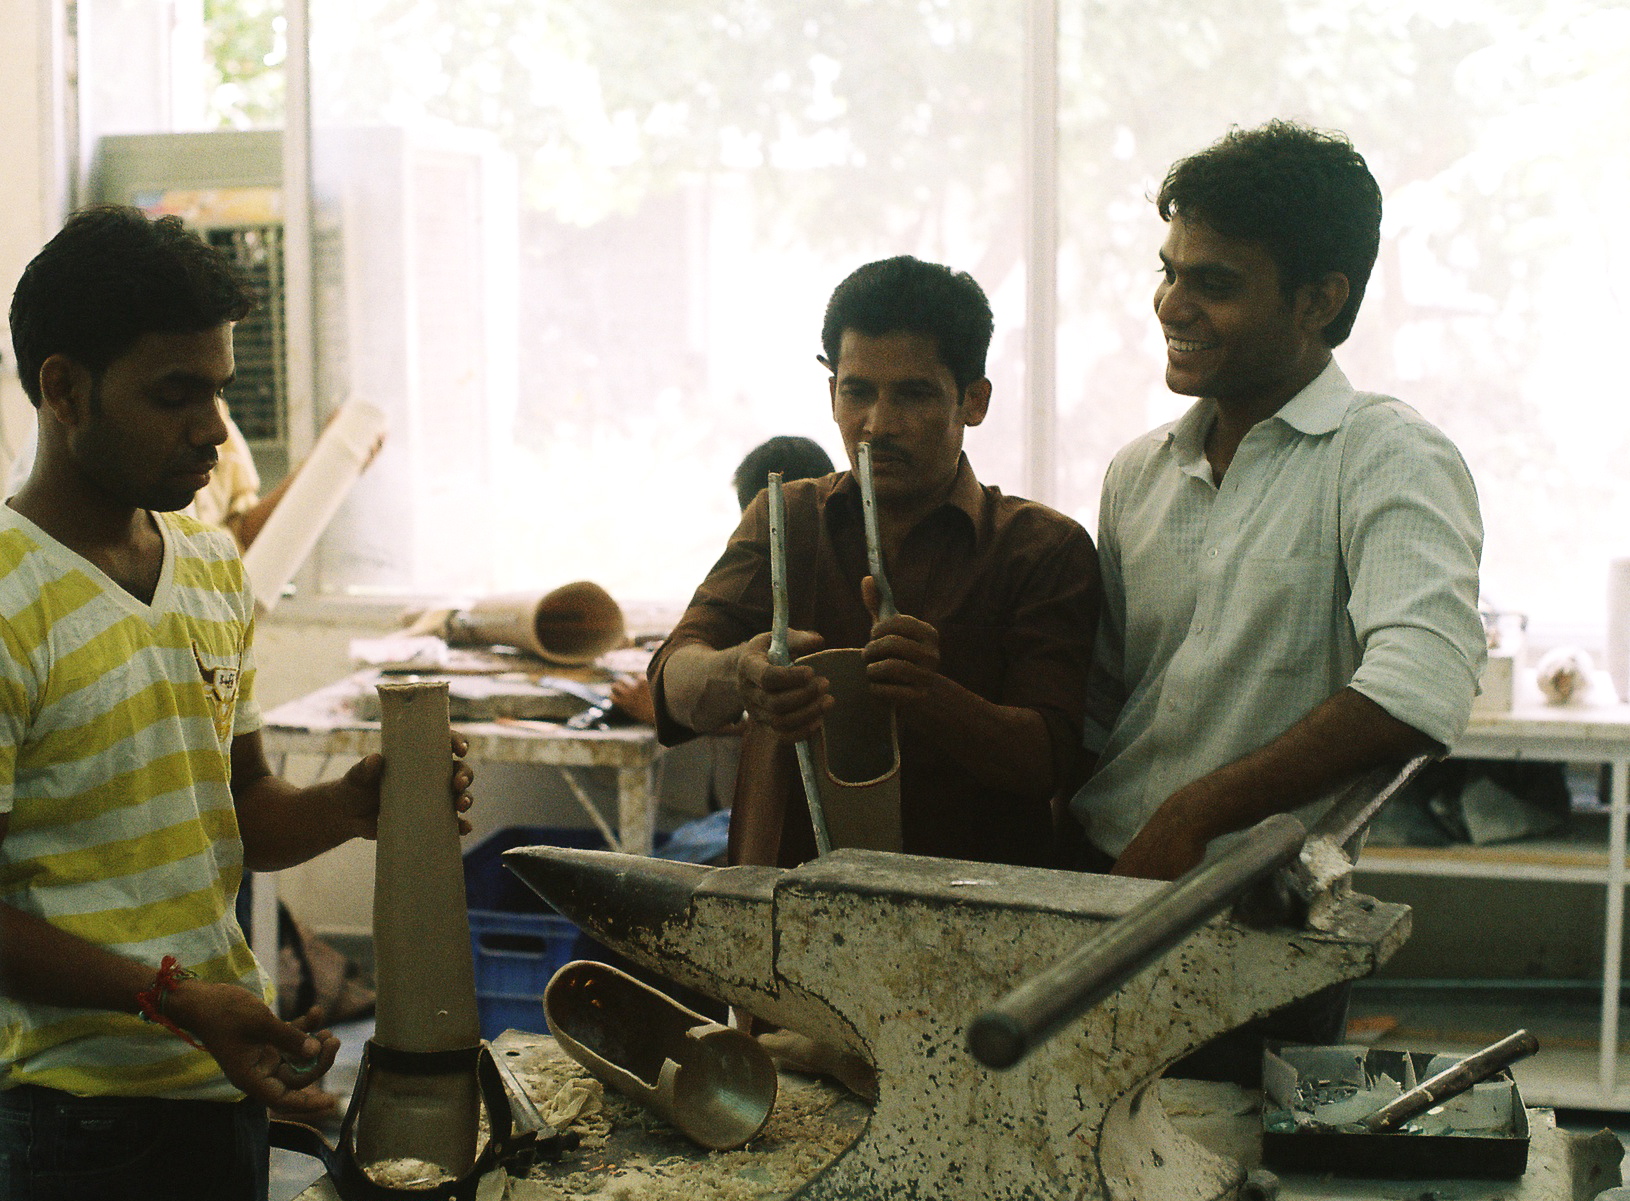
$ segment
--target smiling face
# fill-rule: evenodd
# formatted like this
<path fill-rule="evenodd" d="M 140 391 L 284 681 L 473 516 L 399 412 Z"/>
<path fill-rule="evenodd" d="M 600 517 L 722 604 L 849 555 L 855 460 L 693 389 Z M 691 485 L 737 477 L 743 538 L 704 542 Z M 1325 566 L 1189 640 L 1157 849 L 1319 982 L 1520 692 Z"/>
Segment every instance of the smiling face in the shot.
<path fill-rule="evenodd" d="M 899 513 L 917 515 L 937 505 L 949 491 L 957 473 L 965 428 L 982 423 L 989 407 L 990 381 L 978 379 L 959 396 L 952 372 L 941 359 L 935 341 L 925 334 L 893 332 L 874 337 L 849 329 L 842 333 L 839 356 L 829 386 L 834 419 L 839 427 L 851 466 L 857 463 L 859 443 L 871 442 L 874 484 L 880 507 Z"/>
<path fill-rule="evenodd" d="M 1277 264 L 1261 243 L 1223 237 L 1204 225 L 1174 214 L 1161 254 L 1162 276 L 1153 300 L 1167 345 L 1166 382 L 1174 393 L 1209 398 L 1260 418 L 1273 414 L 1322 371 L 1331 356 L 1321 334 L 1347 296 L 1346 278 L 1334 273 L 1318 283 L 1299 286 L 1287 297 L 1281 287 Z"/>
<path fill-rule="evenodd" d="M 222 325 L 199 333 L 145 333 L 97 378 L 88 369 L 65 360 L 47 363 L 41 375 L 58 372 L 64 387 L 48 387 L 52 410 L 65 428 L 67 452 L 81 484 L 99 498 L 114 505 L 170 512 L 185 507 L 208 482 L 227 434 L 220 394 L 235 375 L 231 325 Z"/>

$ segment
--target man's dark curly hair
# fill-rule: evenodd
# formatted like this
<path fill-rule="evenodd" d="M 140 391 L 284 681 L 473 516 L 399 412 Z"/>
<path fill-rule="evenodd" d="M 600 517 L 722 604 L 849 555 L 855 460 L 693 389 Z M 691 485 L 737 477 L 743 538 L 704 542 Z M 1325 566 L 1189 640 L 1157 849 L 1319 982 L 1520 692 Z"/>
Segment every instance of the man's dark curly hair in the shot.
<path fill-rule="evenodd" d="M 254 306 L 256 298 L 226 257 L 186 229 L 176 216 L 151 219 L 135 208 L 108 206 L 77 211 L 25 269 L 10 305 L 11 334 L 21 383 L 34 406 L 41 404 L 39 377 L 43 362 L 60 353 L 92 371 L 97 378 L 146 333 L 194 333 L 241 320 Z"/>
<path fill-rule="evenodd" d="M 822 477 L 833 472 L 834 465 L 824 449 L 812 439 L 792 434 L 773 437 L 749 451 L 736 468 L 732 481 L 737 493 L 740 509 L 745 511 L 759 492 L 766 488 L 769 473 L 781 473 L 785 482 Z"/>
<path fill-rule="evenodd" d="M 821 338 L 826 361 L 836 372 L 843 332 L 850 329 L 872 338 L 899 332 L 927 335 L 935 341 L 940 359 L 952 372 L 959 395 L 985 375 L 985 361 L 993 329 L 993 316 L 985 293 L 970 274 L 905 255 L 866 264 L 853 272 L 835 288 L 826 309 Z"/>
<path fill-rule="evenodd" d="M 1382 202 L 1381 192 L 1365 161 L 1343 134 L 1320 131 L 1289 121 L 1276 120 L 1254 130 L 1234 129 L 1209 148 L 1175 163 L 1158 193 L 1157 206 L 1164 221 L 1177 213 L 1224 236 L 1261 243 L 1275 260 L 1285 296 L 1333 271 L 1343 274 L 1350 284 L 1347 304 L 1323 331 L 1326 345 L 1338 346 L 1350 333 L 1378 252 Z"/>

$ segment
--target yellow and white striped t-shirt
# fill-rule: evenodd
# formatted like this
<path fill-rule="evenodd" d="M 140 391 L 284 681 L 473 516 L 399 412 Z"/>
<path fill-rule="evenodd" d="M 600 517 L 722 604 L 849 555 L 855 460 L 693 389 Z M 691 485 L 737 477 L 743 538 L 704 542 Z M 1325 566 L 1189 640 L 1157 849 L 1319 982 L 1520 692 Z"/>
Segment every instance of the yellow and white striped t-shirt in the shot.
<path fill-rule="evenodd" d="M 165 545 L 163 569 L 151 604 L 144 605 L 88 561 L 9 508 L 0 504 L 0 812 L 10 811 L 9 831 L 0 846 L 0 900 L 116 953 L 156 967 L 168 953 L 206 980 L 238 983 L 267 998 L 270 989 L 232 912 L 242 875 L 243 849 L 229 785 L 231 739 L 260 727 L 253 696 L 252 598 L 231 536 L 175 514 L 155 514 Z M 0 1089 L 29 1082 L 77 1094 L 226 1098 L 238 1096 L 211 1057 L 130 1013 L 29 1004 L 0 995 Z"/>

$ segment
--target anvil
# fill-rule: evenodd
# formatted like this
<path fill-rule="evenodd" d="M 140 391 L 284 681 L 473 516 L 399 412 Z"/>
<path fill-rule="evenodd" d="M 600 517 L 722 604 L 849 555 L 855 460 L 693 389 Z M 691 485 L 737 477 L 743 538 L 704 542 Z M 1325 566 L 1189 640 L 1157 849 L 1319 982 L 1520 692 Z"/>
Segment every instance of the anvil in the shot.
<path fill-rule="evenodd" d="M 1256 928 L 1215 916 L 1007 1071 L 991 1071 L 966 1049 L 969 1023 L 1018 984 L 1044 971 L 1173 885 L 1157 882 L 843 849 L 796 868 L 709 868 L 602 852 L 536 846 L 507 852 L 505 862 L 550 902 L 610 947 L 673 980 L 866 1059 L 877 1070 L 878 1098 L 865 1131 L 796 1194 L 811 1201 L 983 1201 L 1211 1199 L 1234 1196 L 1244 1176 L 1237 1163 L 1209 1153 L 1168 1125 L 1155 1086 L 1164 1067 L 1223 1032 L 1335 983 L 1372 973 L 1408 936 L 1409 910 L 1342 891 L 1333 897 L 1318 928 Z"/>

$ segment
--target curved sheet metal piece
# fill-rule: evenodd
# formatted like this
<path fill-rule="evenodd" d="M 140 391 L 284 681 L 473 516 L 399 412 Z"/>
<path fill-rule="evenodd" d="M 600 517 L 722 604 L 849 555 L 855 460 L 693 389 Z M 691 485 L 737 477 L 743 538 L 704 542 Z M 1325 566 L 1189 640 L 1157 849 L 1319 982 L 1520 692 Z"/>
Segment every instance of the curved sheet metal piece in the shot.
<path fill-rule="evenodd" d="M 798 659 L 828 681 L 829 693 L 836 701 L 823 719 L 821 736 L 814 741 L 821 806 L 834 848 L 843 847 L 899 852 L 902 848 L 899 747 L 894 707 L 873 697 L 868 687 L 862 650 L 841 648 L 817 652 Z"/>
<path fill-rule="evenodd" d="M 568 1055 L 603 1081 L 660 1116 L 702 1146 L 721 1150 L 742 1147 L 762 1129 L 774 1105 L 778 1081 L 775 1067 L 763 1049 L 748 1035 L 707 1019 L 608 964 L 582 960 L 566 964 L 550 980 L 543 998 L 550 1033 Z"/>

